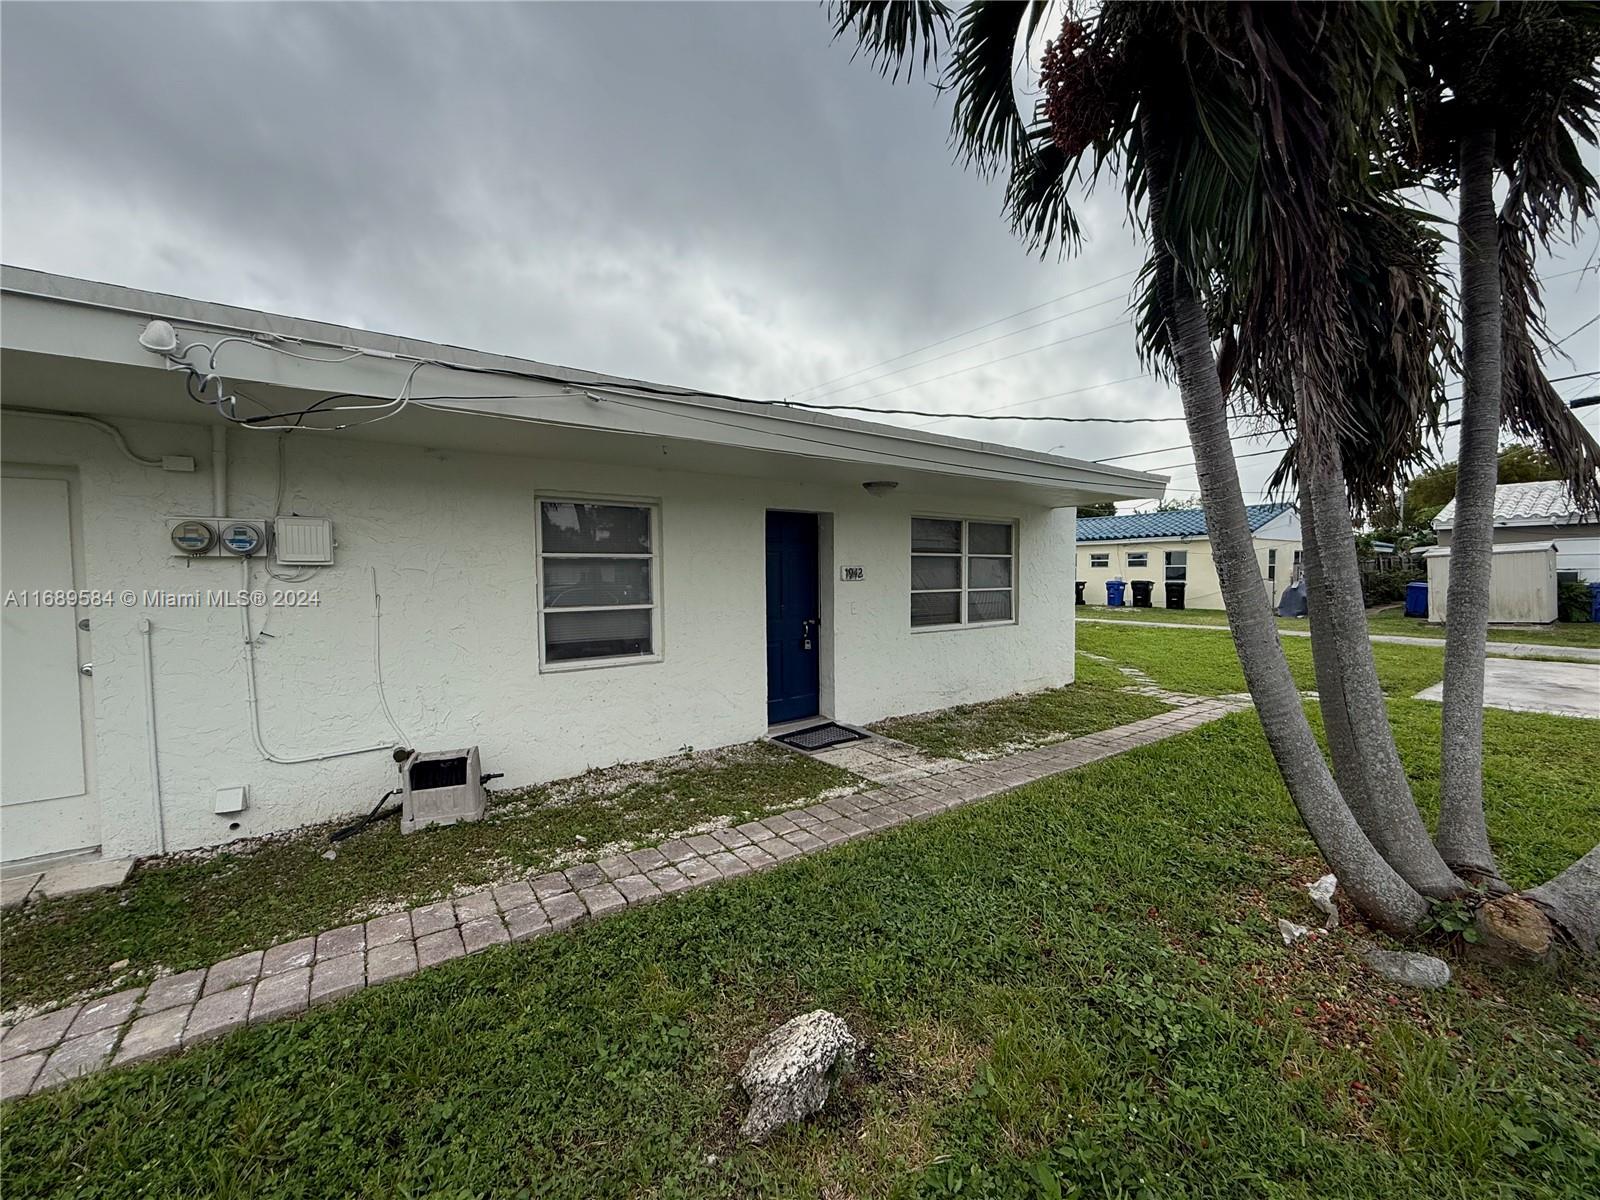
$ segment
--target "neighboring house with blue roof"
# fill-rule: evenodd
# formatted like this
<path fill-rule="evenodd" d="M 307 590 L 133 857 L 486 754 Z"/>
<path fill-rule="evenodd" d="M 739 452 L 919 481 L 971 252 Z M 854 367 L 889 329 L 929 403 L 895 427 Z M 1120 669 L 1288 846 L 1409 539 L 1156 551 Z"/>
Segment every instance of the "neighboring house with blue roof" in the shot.
<path fill-rule="evenodd" d="M 1124 606 L 1134 603 L 1134 581 L 1151 582 L 1151 606 L 1220 609 L 1224 607 L 1202 508 L 1078 519 L 1077 528 L 1077 572 L 1087 605 L 1104 605 L 1107 601 L 1107 582 L 1124 581 Z M 1274 603 L 1299 573 L 1302 547 L 1300 523 L 1293 503 L 1278 503 L 1246 506 L 1263 583 Z M 1174 585 L 1169 604 L 1168 585 Z"/>

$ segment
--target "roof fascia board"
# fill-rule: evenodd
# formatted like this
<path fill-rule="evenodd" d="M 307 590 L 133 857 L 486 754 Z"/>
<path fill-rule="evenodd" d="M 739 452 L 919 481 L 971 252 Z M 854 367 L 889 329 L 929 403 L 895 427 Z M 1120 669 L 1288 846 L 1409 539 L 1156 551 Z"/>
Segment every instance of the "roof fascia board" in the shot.
<path fill-rule="evenodd" d="M 437 384 L 449 379 L 449 394 L 464 397 L 440 406 L 507 415 L 507 405 L 530 402 L 474 399 L 524 388 L 544 408 L 513 414 L 526 419 L 707 441 L 895 467 L 899 466 L 1131 498 L 1160 498 L 1167 482 L 1163 476 L 804 410 L 758 408 L 751 403 L 690 392 L 656 395 L 636 394 L 637 381 L 329 325 L 101 285 L 111 296 L 105 302 L 13 286 L 18 277 L 39 274 L 6 268 L 1 327 L 6 348 L 162 370 L 160 360 L 137 344 L 138 333 L 153 315 L 170 321 L 191 336 L 222 332 L 247 337 L 260 335 L 377 352 L 344 362 L 307 362 L 261 349 L 226 365 L 225 375 L 241 382 L 382 397 L 397 392 L 400 373 L 391 355 L 442 360 L 478 370 L 423 369 L 436 378 L 412 390 L 426 395 L 444 391 Z M 561 383 L 480 373 L 485 370 L 554 375 Z M 584 393 L 617 393 L 598 405 Z M 71 322 L 59 319 L 64 305 L 78 310 Z M 647 419 L 674 410 L 677 419 Z M 50 275 L 49 283 L 80 284 Z M 609 406 L 613 412 L 601 419 L 596 411 Z"/>

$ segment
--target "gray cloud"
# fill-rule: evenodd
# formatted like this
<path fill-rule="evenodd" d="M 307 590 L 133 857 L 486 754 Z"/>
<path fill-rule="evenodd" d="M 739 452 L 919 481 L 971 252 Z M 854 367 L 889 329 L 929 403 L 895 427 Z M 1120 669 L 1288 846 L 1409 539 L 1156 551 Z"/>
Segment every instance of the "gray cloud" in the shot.
<path fill-rule="evenodd" d="M 999 187 L 959 169 L 946 142 L 947 107 L 926 84 L 891 86 L 830 41 L 824 12 L 812 5 L 15 4 L 3 6 L 3 205 L 0 222 L 8 262 L 710 389 L 774 398 L 1134 269 L 1141 255 L 1113 188 L 1082 205 L 1089 245 L 1073 259 L 1031 257 L 1002 225 Z M 1132 331 L 1124 321 L 1111 331 L 883 397 L 886 406 L 974 412 L 1138 374 Z M 933 429 L 1094 457 L 1183 443 L 1182 425 L 1083 427 L 948 420 Z M 911 358 L 879 384 L 870 371 L 827 401 L 869 403 L 881 392 L 1119 320 L 1122 307 L 1111 304 L 918 369 Z M 1028 413 L 1172 415 L 1177 398 L 1151 379 L 1009 410 Z M 1596 311 L 1593 274 L 1552 284 L 1552 326 L 1564 333 Z M 1126 291 L 1131 277 L 931 351 L 927 358 Z M 1581 336 L 1568 345 L 1582 370 L 1595 367 L 1600 338 Z M 1595 251 L 1593 233 L 1545 271 L 1582 266 Z M 1271 460 L 1245 462 L 1246 488 L 1260 489 Z M 1174 491 L 1193 492 L 1193 471 L 1177 472 Z M 1181 452 L 1143 459 L 1148 466 L 1184 461 Z"/>

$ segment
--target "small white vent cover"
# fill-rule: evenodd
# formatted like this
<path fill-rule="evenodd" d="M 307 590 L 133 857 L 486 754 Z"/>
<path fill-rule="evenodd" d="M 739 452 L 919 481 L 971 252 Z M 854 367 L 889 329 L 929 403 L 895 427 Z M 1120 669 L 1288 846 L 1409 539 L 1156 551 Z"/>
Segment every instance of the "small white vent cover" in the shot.
<path fill-rule="evenodd" d="M 304 517 L 279 517 L 274 522 L 274 557 L 280 565 L 331 565 L 335 559 L 331 519 L 326 518 Z"/>

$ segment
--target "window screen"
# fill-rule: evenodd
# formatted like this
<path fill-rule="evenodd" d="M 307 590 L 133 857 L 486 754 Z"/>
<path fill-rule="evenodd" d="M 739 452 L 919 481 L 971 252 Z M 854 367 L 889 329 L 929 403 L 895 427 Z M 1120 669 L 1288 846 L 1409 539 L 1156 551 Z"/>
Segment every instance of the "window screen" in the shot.
<path fill-rule="evenodd" d="M 540 505 L 540 587 L 544 657 L 547 663 L 646 657 L 656 654 L 655 616 L 655 509 L 649 506 L 543 500 Z"/>

